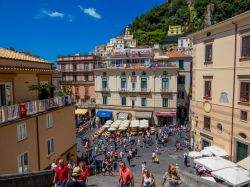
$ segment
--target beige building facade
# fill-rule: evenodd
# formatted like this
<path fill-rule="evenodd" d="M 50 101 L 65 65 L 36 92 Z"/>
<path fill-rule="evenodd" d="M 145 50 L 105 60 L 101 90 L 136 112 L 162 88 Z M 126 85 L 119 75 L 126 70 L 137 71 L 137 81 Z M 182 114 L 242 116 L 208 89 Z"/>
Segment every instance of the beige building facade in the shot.
<path fill-rule="evenodd" d="M 78 54 L 74 56 L 62 56 L 57 58 L 58 68 L 61 72 L 61 80 L 60 82 L 61 86 L 66 85 L 66 86 L 70 86 L 75 100 L 77 104 L 82 104 L 86 102 L 90 102 L 90 101 L 95 99 L 94 80 L 94 75 L 93 70 L 95 66 L 97 59 L 98 58 L 93 55 L 80 55 Z"/>
<path fill-rule="evenodd" d="M 60 158 L 76 160 L 76 147 L 74 119 L 74 106 L 71 105 L 71 100 L 69 96 L 61 97 L 54 97 L 47 99 L 39 100 L 38 92 L 29 90 L 28 86 L 42 84 L 52 84 L 52 74 L 53 70 L 50 62 L 44 61 L 43 59 L 35 57 L 30 54 L 4 49 L 0 49 L 0 143 L 0 148 L 2 152 L 0 156 L 1 163 L 0 166 L 0 174 L 15 173 L 19 173 L 42 170 L 48 168 L 53 160 Z"/>
<path fill-rule="evenodd" d="M 193 80 L 191 110 L 192 131 L 194 146 L 199 149 L 205 146 L 212 145 L 216 145 L 221 147 L 227 151 L 231 156 L 232 160 L 238 161 L 249 155 L 250 151 L 250 62 L 250 13 L 249 11 L 214 25 L 190 35 L 193 42 Z"/>
<path fill-rule="evenodd" d="M 102 118 L 101 123 L 110 118 L 116 119 L 120 119 L 120 117 L 128 119 L 149 119 L 151 124 L 172 124 L 176 122 L 177 77 L 177 73 L 178 67 L 169 62 L 153 62 L 153 51 L 150 49 L 127 49 L 123 50 L 118 50 L 113 53 L 108 63 L 104 65 L 102 64 L 96 66 L 95 73 L 95 86 L 97 110 L 97 117 Z M 110 116 L 105 116 L 105 112 L 113 114 Z M 104 117 L 100 115 L 103 112 Z"/>

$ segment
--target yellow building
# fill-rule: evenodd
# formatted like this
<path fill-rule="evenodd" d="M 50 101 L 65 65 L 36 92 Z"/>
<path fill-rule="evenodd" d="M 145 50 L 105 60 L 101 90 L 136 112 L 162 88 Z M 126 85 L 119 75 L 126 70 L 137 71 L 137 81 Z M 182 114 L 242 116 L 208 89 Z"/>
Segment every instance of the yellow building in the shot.
<path fill-rule="evenodd" d="M 250 62 L 250 11 L 244 13 L 194 33 L 188 36 L 193 40 L 193 82 L 192 92 L 191 115 L 194 146 L 199 149 L 205 146 L 212 145 L 216 145 L 225 149 L 231 156 L 232 160 L 238 161 L 249 155 L 250 151 Z"/>
<path fill-rule="evenodd" d="M 174 26 L 169 26 L 168 35 L 169 36 L 178 35 L 182 34 L 182 26 L 181 25 L 178 25 Z"/>
<path fill-rule="evenodd" d="M 0 157 L 0 174 L 34 171 L 42 170 L 49 167 L 53 159 L 63 158 L 76 160 L 76 144 L 74 120 L 74 107 L 69 96 L 60 97 L 56 97 L 48 99 L 39 100 L 38 91 L 30 91 L 28 87 L 32 85 L 45 84 L 51 84 L 53 71 L 51 63 L 28 53 L 21 52 L 0 48 L 0 148 L 1 152 Z"/>

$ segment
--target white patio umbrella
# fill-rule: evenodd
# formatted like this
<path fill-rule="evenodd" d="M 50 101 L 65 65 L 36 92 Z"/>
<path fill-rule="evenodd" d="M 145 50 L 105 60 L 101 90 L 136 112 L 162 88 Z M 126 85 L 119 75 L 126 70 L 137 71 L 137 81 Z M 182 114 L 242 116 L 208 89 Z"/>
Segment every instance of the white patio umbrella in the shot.
<path fill-rule="evenodd" d="M 229 155 L 225 150 L 220 147 L 213 145 L 214 146 L 205 147 L 204 150 L 209 150 L 213 155 L 223 157 L 228 157 Z"/>
<path fill-rule="evenodd" d="M 250 170 L 250 154 L 249 156 L 242 160 L 237 163 L 237 165 L 238 165 L 248 170 L 249 172 Z"/>
<path fill-rule="evenodd" d="M 211 171 L 215 171 L 226 168 L 234 167 L 238 166 L 236 164 L 232 162 L 221 157 L 204 157 L 202 158 L 194 159 L 194 162 L 199 165 L 204 167 L 208 170 Z"/>
<path fill-rule="evenodd" d="M 107 130 L 110 131 L 116 131 L 116 128 L 112 127 L 111 127 Z"/>
<path fill-rule="evenodd" d="M 249 171 L 246 170 L 242 168 L 238 167 L 230 167 L 232 168 L 227 168 L 212 172 L 212 176 L 213 176 L 220 179 L 224 181 L 230 185 L 237 186 L 242 186 L 248 184 L 250 184 L 250 180 Z"/>
<path fill-rule="evenodd" d="M 192 151 L 188 153 L 188 157 L 193 158 L 201 158 L 202 156 L 201 152 L 193 151 Z"/>

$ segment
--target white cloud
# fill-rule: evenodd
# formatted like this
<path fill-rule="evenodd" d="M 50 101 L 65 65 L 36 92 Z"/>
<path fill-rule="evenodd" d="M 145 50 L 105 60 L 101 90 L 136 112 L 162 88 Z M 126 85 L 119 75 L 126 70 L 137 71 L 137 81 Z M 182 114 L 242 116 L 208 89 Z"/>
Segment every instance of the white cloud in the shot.
<path fill-rule="evenodd" d="M 67 21 L 73 22 L 74 20 L 74 16 L 70 14 L 58 12 L 59 11 L 49 11 L 43 8 L 42 8 L 40 12 L 34 17 L 37 19 L 41 19 L 45 17 L 58 18 L 65 18 L 69 20 Z"/>
<path fill-rule="evenodd" d="M 42 9 L 42 13 L 47 16 L 55 18 L 58 17 L 59 18 L 63 18 L 65 15 L 62 13 L 56 11 L 54 12 L 50 12 L 45 9 Z"/>
<path fill-rule="evenodd" d="M 88 14 L 88 15 L 97 19 L 101 19 L 103 17 L 98 13 L 97 13 L 95 8 L 84 8 L 80 5 L 77 7 L 79 7 L 81 11 L 82 11 L 86 14 Z"/>

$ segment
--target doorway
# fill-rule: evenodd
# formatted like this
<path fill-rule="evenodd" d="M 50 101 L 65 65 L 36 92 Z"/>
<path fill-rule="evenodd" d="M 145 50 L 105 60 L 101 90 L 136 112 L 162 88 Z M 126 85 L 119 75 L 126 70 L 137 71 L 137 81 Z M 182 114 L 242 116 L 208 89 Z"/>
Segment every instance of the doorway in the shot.
<path fill-rule="evenodd" d="M 243 144 L 243 143 L 237 141 L 236 156 L 237 154 L 236 160 L 237 158 L 237 162 L 247 157 L 248 155 L 248 146 L 247 144 Z"/>
<path fill-rule="evenodd" d="M 211 143 L 209 141 L 202 139 L 202 149 L 204 149 L 204 147 L 207 147 L 211 145 Z"/>

